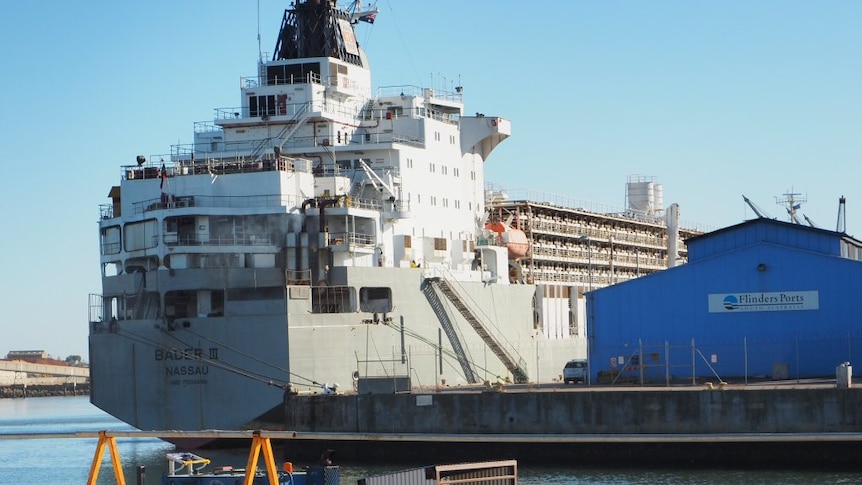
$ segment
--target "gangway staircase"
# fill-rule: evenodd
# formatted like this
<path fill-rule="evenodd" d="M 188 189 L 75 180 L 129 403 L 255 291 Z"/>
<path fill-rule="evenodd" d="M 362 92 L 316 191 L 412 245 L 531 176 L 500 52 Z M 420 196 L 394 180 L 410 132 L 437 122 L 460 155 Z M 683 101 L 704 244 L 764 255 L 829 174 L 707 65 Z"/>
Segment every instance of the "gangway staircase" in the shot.
<path fill-rule="evenodd" d="M 255 148 L 251 154 L 251 158 L 255 161 L 259 161 L 263 158 L 264 152 L 270 141 L 275 140 L 272 146 L 275 150 L 276 154 L 279 154 L 285 142 L 311 117 L 313 112 L 310 110 L 311 103 L 306 103 L 296 111 L 292 118 L 288 121 L 277 135 L 263 139 Z"/>
<path fill-rule="evenodd" d="M 422 289 L 449 340 L 458 361 L 464 373 L 465 378 L 468 383 L 473 384 L 477 383 L 478 379 L 473 370 L 470 361 L 463 347 L 446 310 L 434 289 L 434 284 L 435 280 L 427 280 Z"/>
<path fill-rule="evenodd" d="M 475 314 L 464 302 L 448 281 L 442 278 L 430 278 L 426 280 L 426 286 L 440 291 L 455 307 L 497 357 L 506 367 L 512 375 L 515 383 L 524 383 L 528 382 L 528 376 L 526 370 L 522 364 L 516 361 L 488 331 Z"/>

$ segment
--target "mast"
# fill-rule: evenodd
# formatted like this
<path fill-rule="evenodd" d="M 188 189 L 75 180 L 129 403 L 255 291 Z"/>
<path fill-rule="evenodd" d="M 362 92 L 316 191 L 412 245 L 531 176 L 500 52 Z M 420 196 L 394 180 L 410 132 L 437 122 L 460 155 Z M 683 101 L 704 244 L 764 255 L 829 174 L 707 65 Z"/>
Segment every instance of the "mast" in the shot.
<path fill-rule="evenodd" d="M 776 204 L 784 206 L 788 214 L 790 221 L 797 224 L 801 224 L 798 218 L 795 213 L 801 208 L 802 203 L 807 202 L 807 198 L 801 197 L 800 193 L 788 192 L 783 194 L 783 198 L 776 197 Z"/>

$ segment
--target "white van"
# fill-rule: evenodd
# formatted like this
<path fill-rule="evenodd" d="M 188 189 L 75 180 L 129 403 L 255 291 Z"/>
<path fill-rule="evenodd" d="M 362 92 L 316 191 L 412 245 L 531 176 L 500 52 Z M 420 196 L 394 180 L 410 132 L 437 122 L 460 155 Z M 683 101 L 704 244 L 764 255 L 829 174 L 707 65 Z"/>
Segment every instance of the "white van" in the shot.
<path fill-rule="evenodd" d="M 575 359 L 567 362 L 563 370 L 563 380 L 565 384 L 582 382 L 580 383 L 586 383 L 588 369 L 587 360 Z"/>

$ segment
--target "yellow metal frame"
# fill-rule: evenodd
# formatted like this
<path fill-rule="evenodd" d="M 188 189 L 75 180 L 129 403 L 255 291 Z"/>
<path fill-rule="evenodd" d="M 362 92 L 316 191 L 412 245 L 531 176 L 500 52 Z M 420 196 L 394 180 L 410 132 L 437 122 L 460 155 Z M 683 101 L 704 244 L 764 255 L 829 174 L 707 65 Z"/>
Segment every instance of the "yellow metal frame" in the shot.
<path fill-rule="evenodd" d="M 91 466 L 87 485 L 96 485 L 101 465 L 102 458 L 104 454 L 106 444 L 109 448 L 116 481 L 118 485 L 125 485 L 125 480 L 115 437 L 107 435 L 106 431 L 99 431 L 99 439 Z"/>
<path fill-rule="evenodd" d="M 262 450 L 266 468 L 269 485 L 278 485 L 278 476 L 270 438 L 262 436 L 260 431 L 254 431 L 252 443 L 245 472 L 244 485 L 252 485 L 255 475 L 258 460 Z M 115 437 L 109 436 L 106 431 L 99 431 L 99 439 L 91 466 L 87 485 L 96 485 L 106 444 L 110 451 L 114 473 L 117 485 L 125 485 L 125 479 Z"/>
<path fill-rule="evenodd" d="M 267 472 L 270 485 L 278 485 L 278 475 L 275 464 L 270 438 L 261 436 L 259 431 L 255 431 L 253 435 L 253 439 L 248 461 L 246 468 L 246 473 L 243 485 L 252 485 L 259 455 L 262 449 Z"/>

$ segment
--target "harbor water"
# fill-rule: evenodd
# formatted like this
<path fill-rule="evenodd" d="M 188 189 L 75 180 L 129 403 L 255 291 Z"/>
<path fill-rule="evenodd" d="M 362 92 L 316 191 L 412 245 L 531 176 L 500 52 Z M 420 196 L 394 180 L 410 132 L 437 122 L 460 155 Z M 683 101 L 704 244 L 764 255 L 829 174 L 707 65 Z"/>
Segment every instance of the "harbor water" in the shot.
<path fill-rule="evenodd" d="M 17 434 L 92 432 L 103 430 L 132 430 L 129 426 L 113 418 L 90 404 L 86 396 L 56 397 L 0 399 L 0 485 L 46 484 L 82 484 L 86 482 L 97 443 L 97 439 L 3 439 L 2 435 Z M 674 469 L 653 469 L 620 467 L 611 469 L 569 467 L 562 464 L 557 467 L 519 467 L 519 483 L 525 485 L 552 484 L 733 484 L 819 484 L 862 483 L 862 472 L 833 471 L 828 469 L 798 471 L 792 470 Z M 165 454 L 174 450 L 173 446 L 157 439 L 145 438 L 118 438 L 117 443 L 125 472 L 126 484 L 136 484 L 136 467 L 145 466 L 147 484 L 159 484 L 166 467 Z M 414 465 L 367 466 L 349 463 L 339 463 L 341 467 L 341 484 L 354 484 L 360 478 L 387 471 L 410 468 Z M 245 466 L 248 450 L 206 450 L 200 453 L 219 465 Z M 111 467 L 110 454 L 105 451 L 98 484 L 116 484 Z M 428 461 L 414 466 L 434 464 L 432 457 Z"/>

